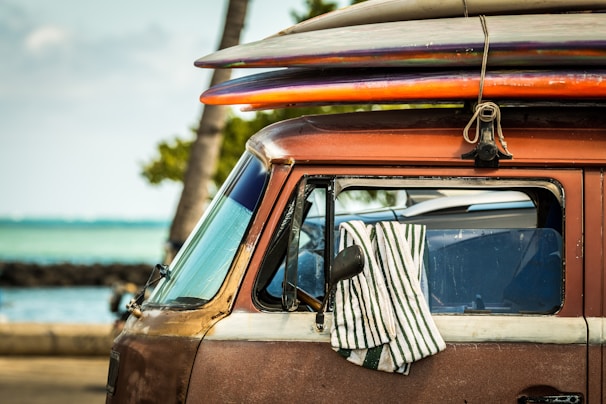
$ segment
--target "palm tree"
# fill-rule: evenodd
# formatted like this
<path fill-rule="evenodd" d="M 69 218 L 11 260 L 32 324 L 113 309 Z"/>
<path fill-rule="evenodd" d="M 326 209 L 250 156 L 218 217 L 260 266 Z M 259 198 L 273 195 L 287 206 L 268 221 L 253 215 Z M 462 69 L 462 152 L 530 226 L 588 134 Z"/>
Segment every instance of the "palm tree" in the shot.
<path fill-rule="evenodd" d="M 192 145 L 185 175 L 183 188 L 177 210 L 170 229 L 169 242 L 165 262 L 170 262 L 193 229 L 202 213 L 209 196 L 208 187 L 215 169 L 222 140 L 221 134 L 227 115 L 227 106 L 205 106 L 202 112 L 194 143 Z M 249 0 L 230 0 L 226 15 L 224 29 L 219 49 L 237 45 L 244 25 Z M 212 86 L 229 79 L 232 71 L 228 69 L 219 69 L 214 71 L 209 85 Z"/>

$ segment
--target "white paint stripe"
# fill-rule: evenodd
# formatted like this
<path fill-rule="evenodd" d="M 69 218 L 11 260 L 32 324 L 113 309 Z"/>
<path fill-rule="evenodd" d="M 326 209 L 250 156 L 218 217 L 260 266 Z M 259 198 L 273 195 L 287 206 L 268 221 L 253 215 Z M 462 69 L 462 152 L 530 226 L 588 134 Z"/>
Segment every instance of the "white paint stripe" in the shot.
<path fill-rule="evenodd" d="M 587 339 L 587 329 L 585 321 L 582 317 L 573 318 L 550 316 L 433 316 L 445 340 L 452 342 L 521 342 L 544 343 L 574 344 L 585 343 Z"/>
<path fill-rule="evenodd" d="M 522 342 L 572 344 L 578 344 L 587 342 L 587 326 L 585 320 L 581 317 L 572 318 L 551 316 L 457 315 L 433 315 L 434 320 L 445 342 Z M 255 313 L 235 312 L 216 324 L 204 338 L 211 340 L 285 341 L 330 342 L 330 325 L 332 321 L 332 314 L 327 312 L 325 320 L 325 331 L 321 332 L 317 331 L 315 325 L 315 313 Z M 590 342 L 594 344 L 605 343 L 606 325 L 603 318 L 588 318 Z"/>
<path fill-rule="evenodd" d="M 606 319 L 602 318 L 596 318 L 592 317 L 587 319 L 588 328 L 589 332 L 589 340 L 590 344 L 602 344 L 606 343 Z"/>

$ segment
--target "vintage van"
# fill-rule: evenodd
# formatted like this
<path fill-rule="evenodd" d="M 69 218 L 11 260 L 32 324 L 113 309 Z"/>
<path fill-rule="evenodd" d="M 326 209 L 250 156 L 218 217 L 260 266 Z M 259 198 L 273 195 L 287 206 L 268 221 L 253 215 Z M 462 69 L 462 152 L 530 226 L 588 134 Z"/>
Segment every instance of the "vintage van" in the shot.
<path fill-rule="evenodd" d="M 496 100 L 491 118 L 474 122 L 481 129 L 479 144 L 468 144 L 463 134 L 475 112 L 468 103 L 332 115 L 306 116 L 267 126 L 248 141 L 245 153 L 170 267 L 158 269 L 160 280 L 148 300 L 138 305 L 112 347 L 107 389 L 107 402 L 337 402 L 576 403 L 605 401 L 605 232 L 606 107 L 596 96 L 589 100 L 559 99 Z M 507 149 L 499 141 L 499 131 L 507 139 Z"/>
<path fill-rule="evenodd" d="M 470 149 L 460 134 L 468 115 L 458 109 L 388 111 L 324 116 L 311 116 L 272 125 L 251 138 L 242 159 L 170 269 L 170 275 L 155 290 L 138 317 L 132 316 L 113 346 L 108 398 L 116 402 L 210 402 L 277 401 L 428 402 L 514 402 L 522 396 L 538 402 L 547 397 L 600 402 L 604 390 L 603 339 L 605 216 L 606 112 L 602 107 L 504 107 L 502 124 L 515 159 L 501 161 L 497 168 L 475 168 L 473 160 L 460 159 Z M 319 302 L 326 295 L 341 222 L 354 220 L 370 223 L 393 221 L 426 225 L 427 303 L 447 349 L 412 364 L 408 376 L 371 370 L 350 363 L 330 348 L 331 311 L 327 311 L 323 329 L 316 326 L 316 307 L 297 295 L 299 288 Z"/>

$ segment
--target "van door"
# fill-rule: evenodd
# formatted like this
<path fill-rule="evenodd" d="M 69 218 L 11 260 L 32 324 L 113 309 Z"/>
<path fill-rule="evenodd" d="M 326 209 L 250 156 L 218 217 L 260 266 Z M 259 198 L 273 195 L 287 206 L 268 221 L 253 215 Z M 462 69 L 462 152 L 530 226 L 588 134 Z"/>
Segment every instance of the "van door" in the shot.
<path fill-rule="evenodd" d="M 233 313 L 216 324 L 203 339 L 195 362 L 188 397 L 189 401 L 263 401 L 446 402 L 579 402 L 587 395 L 587 329 L 583 314 L 582 226 L 582 173 L 578 170 L 497 170 L 480 174 L 472 169 L 366 168 L 362 175 L 359 168 L 296 167 L 277 206 L 282 206 L 279 219 L 272 219 L 262 238 L 269 240 L 269 248 L 255 252 L 252 265 L 243 284 Z M 327 292 L 326 274 L 337 251 L 339 222 L 359 220 L 370 226 L 381 221 L 421 224 L 426 230 L 423 268 L 425 301 L 446 345 L 446 350 L 411 364 L 409 375 L 372 370 L 347 360 L 343 351 L 331 346 L 331 313 L 326 315 L 324 331 L 317 328 L 315 308 Z"/>

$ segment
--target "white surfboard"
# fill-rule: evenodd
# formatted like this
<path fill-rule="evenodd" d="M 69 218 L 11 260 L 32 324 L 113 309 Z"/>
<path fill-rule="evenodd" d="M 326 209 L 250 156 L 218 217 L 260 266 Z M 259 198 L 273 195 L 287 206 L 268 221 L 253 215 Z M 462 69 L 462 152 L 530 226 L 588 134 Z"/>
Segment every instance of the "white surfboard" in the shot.
<path fill-rule="evenodd" d="M 485 36 L 480 17 L 449 18 L 392 22 L 335 28 L 274 37 L 221 50 L 197 60 L 195 66 L 207 68 L 262 68 L 285 67 L 327 68 L 378 67 L 442 68 L 481 66 L 484 48 Z M 488 67 L 589 66 L 606 66 L 606 14 L 596 13 L 592 14 L 554 14 L 487 16 L 485 20 L 490 40 Z"/>
<path fill-rule="evenodd" d="M 546 13 L 570 11 L 606 10 L 606 0 L 369 0 L 364 2 L 337 10 L 308 20 L 281 31 L 278 35 L 283 35 L 341 27 L 387 22 L 454 17 L 461 17 L 483 15 Z"/>

